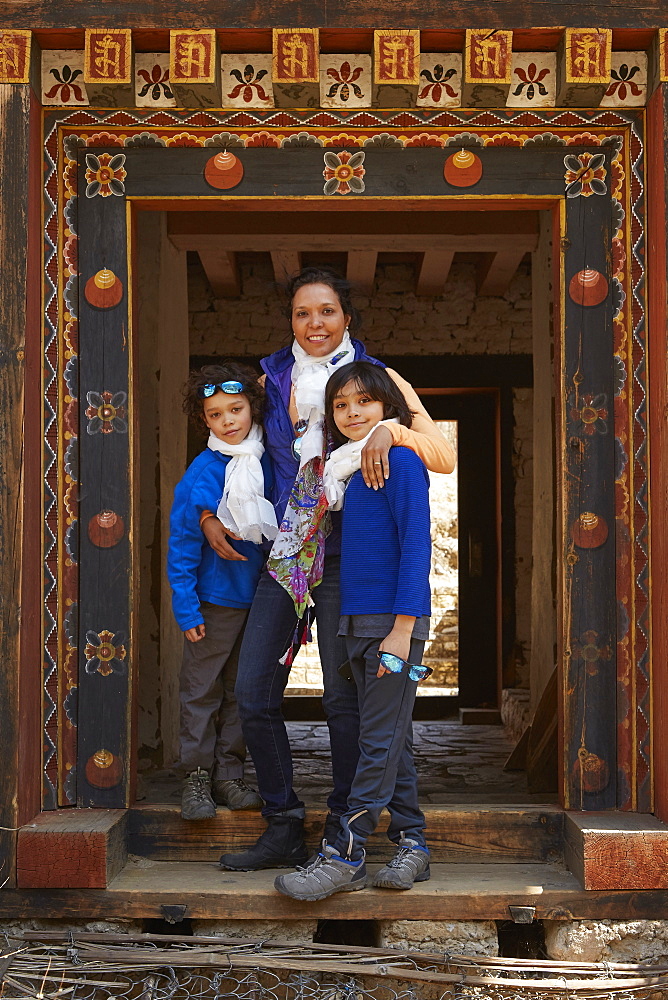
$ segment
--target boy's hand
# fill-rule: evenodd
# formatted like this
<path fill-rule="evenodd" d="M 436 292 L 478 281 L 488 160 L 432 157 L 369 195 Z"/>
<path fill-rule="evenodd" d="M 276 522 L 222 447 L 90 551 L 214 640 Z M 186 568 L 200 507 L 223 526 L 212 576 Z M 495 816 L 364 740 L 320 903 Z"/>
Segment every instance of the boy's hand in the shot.
<path fill-rule="evenodd" d="M 236 536 L 227 531 L 216 516 L 206 517 L 202 524 L 202 530 L 210 545 L 213 549 L 221 558 L 232 561 L 247 561 L 247 558 L 235 550 L 228 541 L 228 536 L 237 540 Z"/>
<path fill-rule="evenodd" d="M 184 631 L 184 635 L 187 640 L 191 642 L 195 642 L 199 641 L 205 637 L 205 628 L 204 624 L 199 624 L 199 625 Z"/>
<path fill-rule="evenodd" d="M 409 616 L 397 615 L 393 629 L 379 645 L 379 651 L 391 653 L 407 661 L 410 654 L 410 649 L 412 634 L 415 618 Z M 377 673 L 378 679 L 390 671 L 380 664 Z"/>
<path fill-rule="evenodd" d="M 373 432 L 369 440 L 362 450 L 361 455 L 361 470 L 365 484 L 375 490 L 383 487 L 386 479 L 389 479 L 390 474 L 388 454 L 393 442 L 392 433 L 384 426 L 378 426 Z"/>

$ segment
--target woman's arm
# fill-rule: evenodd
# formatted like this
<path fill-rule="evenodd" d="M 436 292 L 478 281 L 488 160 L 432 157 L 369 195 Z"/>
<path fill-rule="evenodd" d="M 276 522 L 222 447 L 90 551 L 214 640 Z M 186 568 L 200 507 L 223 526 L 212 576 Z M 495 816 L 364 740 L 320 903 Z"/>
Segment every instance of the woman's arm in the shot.
<path fill-rule="evenodd" d="M 413 387 L 396 372 L 388 368 L 387 373 L 399 388 L 414 415 L 411 429 L 399 424 L 385 424 L 376 430 L 363 450 L 361 460 L 361 470 L 366 485 L 375 489 L 382 488 L 390 473 L 388 456 L 390 448 L 394 445 L 407 447 L 418 455 L 430 471 L 438 473 L 450 473 L 455 469 L 456 456 L 453 448 L 437 427 L 423 405 Z"/>

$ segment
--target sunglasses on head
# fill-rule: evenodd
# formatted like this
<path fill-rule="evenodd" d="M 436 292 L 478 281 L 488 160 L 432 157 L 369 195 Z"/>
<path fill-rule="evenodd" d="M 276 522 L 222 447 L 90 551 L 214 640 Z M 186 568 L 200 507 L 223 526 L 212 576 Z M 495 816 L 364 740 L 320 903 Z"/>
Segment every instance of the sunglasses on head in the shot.
<path fill-rule="evenodd" d="M 199 398 L 209 398 L 214 395 L 218 390 L 228 394 L 237 394 L 242 393 L 244 388 L 242 382 L 231 380 L 216 384 L 206 384 L 198 387 L 197 392 Z"/>
<path fill-rule="evenodd" d="M 394 654 L 387 652 L 377 652 L 381 665 L 392 673 L 398 674 L 402 672 L 405 666 L 409 668 L 408 673 L 409 679 L 413 681 L 420 681 L 430 676 L 433 671 L 430 667 L 415 664 L 411 664 Z"/>

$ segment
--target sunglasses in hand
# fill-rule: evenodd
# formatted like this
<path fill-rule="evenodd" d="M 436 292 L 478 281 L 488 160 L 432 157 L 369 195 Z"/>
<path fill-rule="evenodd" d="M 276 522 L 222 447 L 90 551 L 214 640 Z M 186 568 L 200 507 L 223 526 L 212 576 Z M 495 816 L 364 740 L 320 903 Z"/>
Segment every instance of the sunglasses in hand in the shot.
<path fill-rule="evenodd" d="M 430 676 L 433 671 L 432 668 L 423 665 L 411 664 L 394 654 L 379 651 L 378 655 L 381 665 L 390 672 L 397 674 L 402 672 L 404 667 L 408 667 L 408 675 L 410 680 L 419 682 Z"/>

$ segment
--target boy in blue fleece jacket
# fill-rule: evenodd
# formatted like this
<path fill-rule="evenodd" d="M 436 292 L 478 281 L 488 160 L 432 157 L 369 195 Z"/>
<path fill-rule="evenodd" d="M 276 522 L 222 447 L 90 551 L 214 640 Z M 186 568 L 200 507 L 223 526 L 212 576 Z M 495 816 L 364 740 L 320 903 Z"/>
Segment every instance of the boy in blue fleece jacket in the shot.
<path fill-rule="evenodd" d="M 185 638 L 180 680 L 180 772 L 185 776 L 180 813 L 184 819 L 196 820 L 214 817 L 217 803 L 233 809 L 260 809 L 263 801 L 243 780 L 246 751 L 234 695 L 238 658 L 245 623 L 265 558 L 257 541 L 245 541 L 229 531 L 238 560 L 221 559 L 208 544 L 199 525 L 203 511 L 218 511 L 231 469 L 242 476 L 254 473 L 255 478 L 243 480 L 244 494 L 250 481 L 263 490 L 269 464 L 263 453 L 261 422 L 265 393 L 252 369 L 232 363 L 212 365 L 192 373 L 184 387 L 184 410 L 198 427 L 209 431 L 208 446 L 195 458 L 176 487 L 171 514 L 167 570 L 172 592 L 173 612 Z M 259 539 L 258 529 L 245 524 L 242 534 Z M 228 482 L 229 507 L 234 507 L 235 481 Z M 255 503 L 267 503 L 261 496 Z"/>
<path fill-rule="evenodd" d="M 336 443 L 347 442 L 331 454 L 325 468 L 325 489 L 329 503 L 338 506 L 344 493 L 341 562 L 341 617 L 339 633 L 345 637 L 350 666 L 357 688 L 360 711 L 360 759 L 337 837 L 332 845 L 323 840 L 323 849 L 307 868 L 276 878 L 275 888 L 292 898 L 314 901 L 339 892 L 363 889 L 367 882 L 363 848 L 386 806 L 390 813 L 389 839 L 397 846 L 394 858 L 374 875 L 373 886 L 405 890 L 430 877 L 429 854 L 424 837 L 425 819 L 418 803 L 417 779 L 412 750 L 412 714 L 418 682 L 432 671 L 420 665 L 429 631 L 430 601 L 429 577 L 431 549 L 428 473 L 421 459 L 413 452 L 400 446 L 391 450 L 391 475 L 380 490 L 366 487 L 360 469 L 360 452 L 367 439 L 380 422 L 393 420 L 410 427 L 412 416 L 399 389 L 383 368 L 364 362 L 352 362 L 333 374 L 327 383 L 325 411 L 329 429 Z"/>

